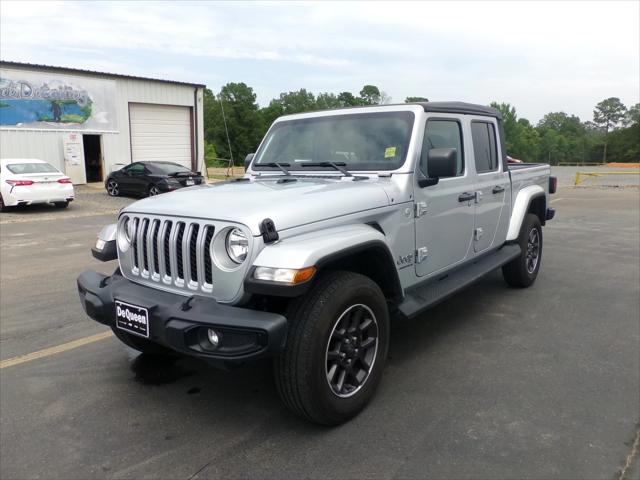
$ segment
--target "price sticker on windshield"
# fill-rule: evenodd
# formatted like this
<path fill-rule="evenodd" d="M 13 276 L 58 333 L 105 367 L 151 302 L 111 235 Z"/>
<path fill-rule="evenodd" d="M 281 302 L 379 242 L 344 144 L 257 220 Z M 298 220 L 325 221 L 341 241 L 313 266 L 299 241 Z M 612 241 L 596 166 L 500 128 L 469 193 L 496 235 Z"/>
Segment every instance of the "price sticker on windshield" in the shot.
<path fill-rule="evenodd" d="M 385 150 L 384 157 L 387 158 L 391 158 L 396 156 L 396 147 L 387 147 Z"/>

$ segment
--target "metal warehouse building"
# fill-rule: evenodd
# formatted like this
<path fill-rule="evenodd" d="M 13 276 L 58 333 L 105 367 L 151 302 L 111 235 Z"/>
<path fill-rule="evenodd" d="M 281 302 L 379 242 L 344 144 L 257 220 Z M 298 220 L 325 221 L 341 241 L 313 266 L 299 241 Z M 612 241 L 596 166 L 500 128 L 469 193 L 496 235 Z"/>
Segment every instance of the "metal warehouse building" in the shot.
<path fill-rule="evenodd" d="M 47 161 L 69 175 L 76 184 L 101 181 L 112 171 L 132 162 L 153 160 L 172 161 L 196 170 L 202 170 L 204 158 L 203 121 L 203 85 L 59 67 L 0 61 L 0 158 L 37 158 Z"/>

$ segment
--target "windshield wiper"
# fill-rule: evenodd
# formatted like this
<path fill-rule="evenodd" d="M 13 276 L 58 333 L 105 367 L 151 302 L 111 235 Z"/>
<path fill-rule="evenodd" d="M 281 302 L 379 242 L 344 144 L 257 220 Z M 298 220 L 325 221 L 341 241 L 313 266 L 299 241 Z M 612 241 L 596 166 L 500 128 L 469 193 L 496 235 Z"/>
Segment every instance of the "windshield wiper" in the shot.
<path fill-rule="evenodd" d="M 349 178 L 353 176 L 345 167 L 347 163 L 341 162 L 334 162 L 324 161 L 322 162 L 316 162 L 302 163 L 301 166 L 304 167 L 333 167 L 334 169 L 339 171 Z"/>
<path fill-rule="evenodd" d="M 269 163 L 261 164 L 257 164 L 257 166 L 265 166 L 274 168 L 278 168 L 287 175 L 291 175 L 290 171 L 286 168 L 284 167 L 290 167 L 290 164 L 288 163 L 275 162 L 271 162 Z"/>

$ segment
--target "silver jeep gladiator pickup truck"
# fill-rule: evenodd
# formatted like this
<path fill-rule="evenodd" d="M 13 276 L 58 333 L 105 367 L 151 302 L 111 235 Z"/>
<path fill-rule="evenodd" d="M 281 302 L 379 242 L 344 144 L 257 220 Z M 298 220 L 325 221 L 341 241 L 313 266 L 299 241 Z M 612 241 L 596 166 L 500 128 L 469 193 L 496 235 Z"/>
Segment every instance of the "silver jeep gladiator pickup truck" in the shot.
<path fill-rule="evenodd" d="M 381 379 L 388 349 L 390 321 L 399 317 L 413 317 L 501 266 L 507 285 L 526 288 L 534 282 L 541 266 L 543 225 L 555 215 L 548 198 L 557 186 L 548 165 L 508 165 L 500 113 L 488 107 L 456 102 L 426 103 L 355 108 L 290 115 L 275 120 L 255 154 L 247 156 L 245 178 L 220 184 L 199 186 L 138 201 L 120 211 L 117 222 L 103 229 L 92 252 L 101 261 L 118 259 L 119 267 L 111 277 L 88 270 L 80 275 L 77 282 L 82 307 L 91 318 L 110 327 L 120 340 L 138 351 L 155 354 L 185 354 L 216 364 L 231 365 L 262 357 L 273 357 L 278 392 L 289 409 L 316 423 L 335 425 L 350 419 L 366 405 Z"/>

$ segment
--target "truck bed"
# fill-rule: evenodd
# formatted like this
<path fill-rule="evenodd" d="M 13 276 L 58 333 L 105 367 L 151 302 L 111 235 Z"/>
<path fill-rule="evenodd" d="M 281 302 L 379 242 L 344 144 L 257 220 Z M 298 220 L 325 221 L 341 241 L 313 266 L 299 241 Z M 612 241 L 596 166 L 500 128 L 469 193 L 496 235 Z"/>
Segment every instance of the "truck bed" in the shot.
<path fill-rule="evenodd" d="M 524 163 L 522 164 L 510 164 L 509 169 L 512 185 L 512 199 L 515 199 L 517 192 L 530 185 L 539 185 L 544 190 L 548 201 L 549 187 L 550 166 L 548 164 L 540 163 Z"/>

